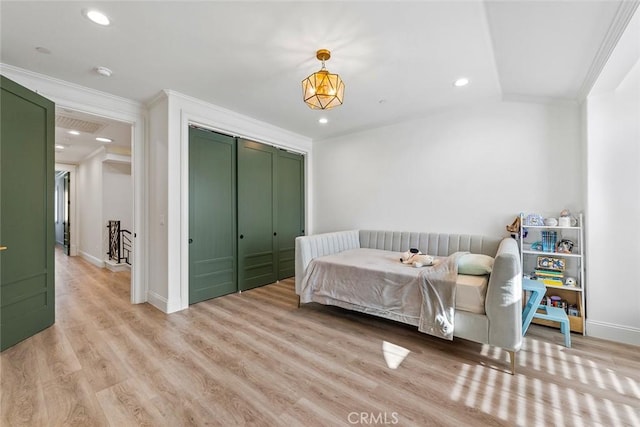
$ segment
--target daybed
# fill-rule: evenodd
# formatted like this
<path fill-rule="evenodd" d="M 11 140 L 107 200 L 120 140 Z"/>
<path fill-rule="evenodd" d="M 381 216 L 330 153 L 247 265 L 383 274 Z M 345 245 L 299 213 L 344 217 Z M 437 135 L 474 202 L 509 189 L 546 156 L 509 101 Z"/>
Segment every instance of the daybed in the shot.
<path fill-rule="evenodd" d="M 522 345 L 522 291 L 520 258 L 516 241 L 511 238 L 500 239 L 470 235 L 364 230 L 345 231 L 297 237 L 295 256 L 295 289 L 301 303 L 315 302 L 367 313 L 416 326 L 420 325 L 421 306 L 424 306 L 421 289 L 414 284 L 421 270 L 435 267 L 415 268 L 401 264 L 400 256 L 410 248 L 417 248 L 423 253 L 439 257 L 446 257 L 461 252 L 488 255 L 495 258 L 491 274 L 481 283 L 459 275 L 455 288 L 454 324 L 452 336 L 502 348 L 509 352 L 512 372 L 515 373 L 515 354 Z M 336 268 L 320 271 L 321 265 L 328 265 Z"/>

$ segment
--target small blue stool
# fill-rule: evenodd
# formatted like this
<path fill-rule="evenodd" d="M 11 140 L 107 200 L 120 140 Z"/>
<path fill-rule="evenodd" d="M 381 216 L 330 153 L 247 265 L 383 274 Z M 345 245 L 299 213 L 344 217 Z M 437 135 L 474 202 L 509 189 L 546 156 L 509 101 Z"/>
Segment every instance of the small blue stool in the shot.
<path fill-rule="evenodd" d="M 540 304 L 546 291 L 546 287 L 539 281 L 523 278 L 522 285 L 523 290 L 531 292 L 531 294 L 523 310 L 522 317 L 522 335 L 525 335 L 536 311 Z"/>
<path fill-rule="evenodd" d="M 537 309 L 545 311 L 543 312 L 535 311 L 532 317 L 537 318 L 561 323 L 560 324 L 561 331 L 564 336 L 565 345 L 567 348 L 571 348 L 570 327 L 569 320 L 566 313 L 565 313 L 564 309 L 556 307 L 542 305 Z"/>
<path fill-rule="evenodd" d="M 571 347 L 569 319 L 563 309 L 540 304 L 547 290 L 545 285 L 539 281 L 525 278 L 523 278 L 522 286 L 523 290 L 532 292 L 523 310 L 522 319 L 522 334 L 525 335 L 534 317 L 536 318 L 559 322 L 561 330 L 564 336 L 565 342 L 565 346 L 569 348 Z"/>

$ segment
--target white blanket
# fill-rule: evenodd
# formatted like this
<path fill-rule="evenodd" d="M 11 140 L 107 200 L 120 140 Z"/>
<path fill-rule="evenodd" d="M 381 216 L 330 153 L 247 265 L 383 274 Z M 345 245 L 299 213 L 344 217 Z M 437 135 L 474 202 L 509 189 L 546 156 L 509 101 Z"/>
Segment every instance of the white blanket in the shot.
<path fill-rule="evenodd" d="M 420 315 L 419 331 L 453 341 L 455 310 L 456 284 L 458 272 L 458 259 L 467 252 L 456 252 L 435 266 L 425 269 L 420 275 L 420 288 L 423 299 Z"/>
<path fill-rule="evenodd" d="M 452 257 L 446 258 L 436 267 L 425 267 L 417 268 L 402 264 L 399 260 L 400 253 L 373 249 L 359 248 L 321 257 L 311 261 L 302 280 L 300 297 L 302 303 L 315 302 L 343 307 L 419 326 L 421 331 L 442 337 L 441 328 L 428 326 L 436 323 L 435 316 L 432 321 L 425 320 L 425 306 L 433 306 L 426 309 L 426 313 L 442 314 L 452 326 L 455 306 L 449 307 L 445 306 L 446 301 L 455 301 L 457 265 L 451 267 Z M 445 296 L 428 297 L 432 293 L 438 293 L 443 284 L 439 282 L 432 286 L 434 290 L 425 290 L 426 284 L 425 273 L 433 269 L 435 274 L 448 278 L 453 270 L 453 281 Z M 447 333 L 443 338 L 452 339 L 452 335 Z M 448 294 L 453 292 L 453 298 Z"/>

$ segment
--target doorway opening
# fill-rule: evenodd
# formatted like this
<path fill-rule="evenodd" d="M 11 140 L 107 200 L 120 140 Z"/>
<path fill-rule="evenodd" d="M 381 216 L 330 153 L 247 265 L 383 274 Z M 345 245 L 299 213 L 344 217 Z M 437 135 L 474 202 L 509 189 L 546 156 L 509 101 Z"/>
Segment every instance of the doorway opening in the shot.
<path fill-rule="evenodd" d="M 114 271 L 125 271 L 135 268 L 134 230 L 134 188 L 132 170 L 132 152 L 133 126 L 129 123 L 57 106 L 55 125 L 55 156 L 56 182 L 55 186 L 56 214 L 56 243 L 62 250 L 56 251 L 56 255 L 79 256 L 96 266 Z M 111 237 L 108 226 L 111 220 L 120 223 L 120 229 L 130 234 L 123 236 L 119 232 L 120 246 L 125 241 L 127 257 L 113 259 Z"/>
<path fill-rule="evenodd" d="M 70 228 L 70 209 L 71 205 L 70 196 L 70 171 L 62 170 L 56 170 L 55 176 L 54 193 L 54 209 L 55 237 L 56 245 L 61 247 L 64 255 L 70 256 L 71 248 L 70 239 L 71 235 Z"/>

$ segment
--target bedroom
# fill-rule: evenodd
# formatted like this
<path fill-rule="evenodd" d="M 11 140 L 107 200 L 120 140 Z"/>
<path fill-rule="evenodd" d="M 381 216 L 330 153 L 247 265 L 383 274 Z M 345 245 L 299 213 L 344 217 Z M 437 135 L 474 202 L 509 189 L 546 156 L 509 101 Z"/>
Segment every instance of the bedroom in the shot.
<path fill-rule="evenodd" d="M 206 82 L 201 88 L 190 88 L 184 78 L 164 81 L 158 76 L 182 76 L 185 62 L 195 67 L 212 63 L 154 52 L 156 41 L 144 28 L 150 18 L 127 17 L 125 5 L 104 3 L 104 11 L 113 13 L 114 27 L 94 29 L 81 17 L 82 2 L 53 4 L 2 2 L 2 74 L 32 89 L 56 98 L 58 103 L 103 115 L 118 114 L 138 124 L 136 130 L 148 146 L 146 206 L 141 225 L 146 231 L 149 264 L 141 281 L 150 302 L 168 313 L 184 308 L 186 238 L 184 216 L 183 130 L 187 119 L 307 152 L 307 230 L 311 233 L 364 227 L 503 235 L 505 226 L 521 211 L 555 212 L 564 208 L 585 212 L 587 227 L 589 336 L 640 345 L 640 299 L 634 266 L 640 246 L 628 230 L 639 212 L 637 102 L 638 67 L 637 12 L 610 57 L 625 16 L 637 7 L 637 2 L 556 2 L 557 21 L 535 21 L 554 14 L 533 2 L 456 2 L 454 7 L 472 6 L 466 18 L 438 3 L 410 4 L 421 12 L 395 11 L 394 5 L 333 5 L 340 13 L 329 23 L 302 20 L 287 4 L 272 4 L 259 10 L 280 24 L 271 35 L 269 51 L 251 44 L 249 31 L 241 32 L 231 55 L 239 69 L 213 74 L 202 67 L 187 80 Z M 319 67 L 314 50 L 324 47 L 334 50 L 326 68 L 341 75 L 347 86 L 344 105 L 328 113 L 329 123 L 324 128 L 317 123 L 318 114 L 304 106 L 300 98 L 300 80 Z M 222 4 L 215 12 L 224 31 L 243 23 L 262 35 L 270 24 L 248 5 Z M 248 70 L 266 68 L 288 89 L 275 86 L 291 98 L 281 109 L 266 102 L 258 79 Z M 452 57 L 477 64 L 468 88 L 453 88 L 451 84 L 461 72 L 459 65 L 429 59 Z M 363 87 L 395 66 L 401 54 L 407 58 L 404 72 L 386 80 L 384 93 Z M 403 23 L 421 21 L 419 36 L 424 42 L 394 52 L 393 43 L 405 43 Z M 131 49 L 140 62 L 117 66 L 111 42 L 123 49 L 128 40 L 136 42 Z M 33 30 L 26 16 L 61 16 L 56 30 L 41 22 L 45 36 Z M 425 92 L 412 95 L 405 86 L 418 81 L 412 67 L 441 84 L 424 84 Z M 439 36 L 438 31 L 456 32 L 464 24 L 475 43 Z M 540 87 L 559 85 L 569 92 L 526 93 L 527 83 Z M 57 41 L 53 34 L 80 26 L 84 36 Z M 565 34 L 577 34 L 570 47 L 589 47 L 561 56 Z M 173 22 L 175 9 L 156 11 L 159 25 Z M 98 65 L 110 66 L 115 74 L 108 80 L 90 72 Z M 240 96 L 215 92 L 213 81 L 222 81 Z M 399 113 L 402 95 L 421 109 Z M 526 38 L 508 41 L 514 26 L 527 29 Z M 587 99 L 584 81 L 596 82 L 596 90 Z M 210 38 L 195 47 L 212 49 L 218 39 Z M 545 45 L 549 57 L 525 43 Z M 138 88 L 147 80 L 154 89 L 143 94 Z M 35 46 L 49 47 L 51 56 L 33 51 Z M 194 29 L 177 26 L 187 40 Z M 154 103 L 149 100 L 164 88 L 169 90 Z M 22 63 L 13 57 L 21 48 L 26 53 Z M 365 29 L 367 15 L 378 25 Z M 183 13 L 198 14 L 191 3 Z M 300 32 L 294 36 L 284 31 L 291 26 Z M 567 60 L 574 68 L 559 69 Z M 386 22 L 387 15 L 396 17 L 393 24 Z M 609 58 L 602 74 L 598 69 Z"/>

